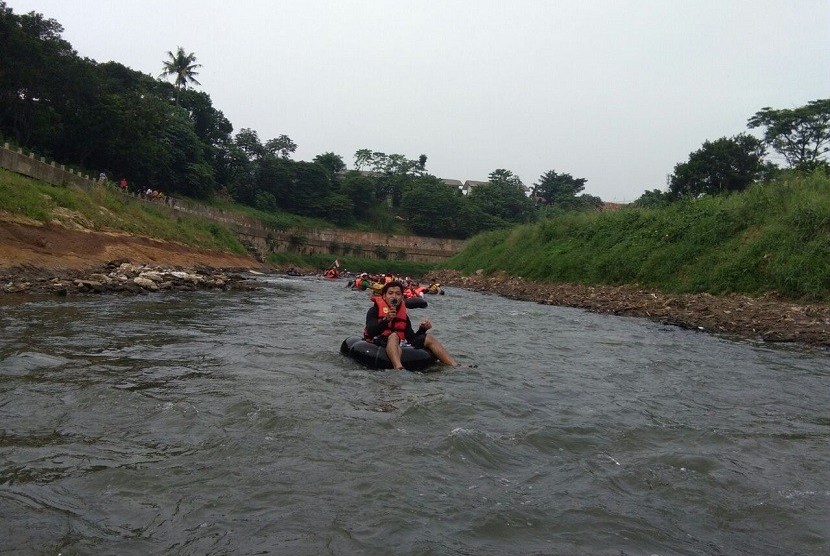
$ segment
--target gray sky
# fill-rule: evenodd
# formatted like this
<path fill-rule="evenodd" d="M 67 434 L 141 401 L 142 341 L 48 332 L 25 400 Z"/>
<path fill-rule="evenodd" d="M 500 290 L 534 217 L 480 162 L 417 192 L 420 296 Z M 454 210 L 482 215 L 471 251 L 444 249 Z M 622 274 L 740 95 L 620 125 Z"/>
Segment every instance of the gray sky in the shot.
<path fill-rule="evenodd" d="M 746 120 L 763 107 L 792 108 L 830 95 L 830 3 L 826 0 L 547 0 L 301 0 L 290 2 L 275 0 L 6 0 L 15 13 L 38 12 L 63 24 L 65 37 L 81 55 L 102 62 L 112 60 L 158 77 L 167 52 L 181 45 L 203 65 L 197 79 L 235 128 L 252 127 L 263 141 L 285 133 L 298 144 L 295 160 L 308 160 L 332 150 L 352 168 L 355 150 L 364 148 L 416 158 L 422 153 L 428 155 L 427 170 L 443 178 L 483 180 L 496 168 L 509 169 L 530 186 L 548 169 L 588 179 L 585 192 L 610 201 L 632 201 L 648 189 L 665 189 L 666 176 L 704 142 L 746 131 Z"/>

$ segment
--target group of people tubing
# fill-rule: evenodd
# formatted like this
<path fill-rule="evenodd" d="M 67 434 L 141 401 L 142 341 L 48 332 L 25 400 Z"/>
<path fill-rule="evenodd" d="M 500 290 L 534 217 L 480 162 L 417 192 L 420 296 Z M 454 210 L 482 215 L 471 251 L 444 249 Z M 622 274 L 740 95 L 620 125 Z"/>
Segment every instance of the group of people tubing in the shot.
<path fill-rule="evenodd" d="M 384 348 L 387 355 L 394 369 L 400 370 L 404 369 L 401 359 L 403 347 L 408 346 L 418 349 L 427 349 L 442 364 L 455 367 L 460 366 L 433 334 L 426 334 L 432 327 L 432 322 L 428 319 L 421 320 L 418 329 L 414 331 L 410 317 L 407 313 L 405 299 L 411 297 L 423 297 L 426 293 L 443 294 L 440 283 L 435 282 L 427 286 L 421 285 L 407 277 L 402 279 L 390 274 L 372 275 L 361 273 L 347 283 L 347 287 L 357 290 L 372 290 L 373 294 L 371 298 L 373 305 L 367 310 L 365 327 L 363 333 L 364 340 Z M 339 278 L 341 274 L 340 268 L 332 267 L 323 272 L 323 276 L 330 279 Z"/>
<path fill-rule="evenodd" d="M 404 369 L 401 359 L 403 346 L 407 344 L 417 349 L 425 349 L 431 352 L 442 364 L 455 367 L 458 363 L 432 334 L 426 333 L 433 326 L 429 319 L 422 320 L 417 331 L 413 329 L 411 321 L 408 315 L 404 298 L 405 284 L 394 279 L 383 284 L 378 295 L 372 295 L 373 306 L 368 309 L 366 316 L 366 323 L 363 334 L 364 340 L 385 348 L 386 354 L 395 369 Z"/>
<path fill-rule="evenodd" d="M 380 295 L 384 285 L 395 281 L 400 283 L 403 290 L 403 294 L 405 298 L 419 297 L 424 297 L 424 294 L 443 294 L 440 283 L 434 282 L 427 286 L 412 280 L 408 277 L 402 279 L 391 274 L 370 275 L 367 273 L 360 273 L 354 280 L 347 283 L 347 286 L 357 290 L 365 290 L 372 289 L 375 295 Z"/>

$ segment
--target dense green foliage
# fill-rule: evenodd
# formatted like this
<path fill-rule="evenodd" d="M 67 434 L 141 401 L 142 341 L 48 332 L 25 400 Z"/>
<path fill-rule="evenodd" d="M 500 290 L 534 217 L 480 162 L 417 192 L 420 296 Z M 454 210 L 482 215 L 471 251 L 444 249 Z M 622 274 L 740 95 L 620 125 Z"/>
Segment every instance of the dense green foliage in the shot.
<path fill-rule="evenodd" d="M 822 99 L 809 102 L 806 106 L 790 109 L 773 109 L 766 106 L 747 121 L 750 128 L 765 127 L 764 141 L 783 156 L 791 168 L 809 170 L 828 165 L 825 156 L 830 149 L 830 99 Z"/>
<path fill-rule="evenodd" d="M 216 188 L 226 162 L 224 156 L 232 127 L 222 113 L 214 108 L 207 94 L 178 87 L 113 62 L 101 64 L 80 57 L 60 35 L 63 30 L 59 23 L 35 13 L 17 15 L 0 1 L 0 50 L 3 54 L 3 69 L 0 73 L 0 134 L 3 138 L 53 159 L 87 168 L 95 176 L 101 169 L 114 179 L 126 178 L 137 187 L 157 189 L 165 192 L 198 197 L 210 195 Z"/>
<path fill-rule="evenodd" d="M 669 190 L 673 198 L 692 197 L 744 190 L 751 184 L 763 176 L 770 169 L 763 162 L 766 151 L 763 143 L 752 135 L 740 134 L 732 138 L 722 138 L 712 142 L 706 141 L 700 149 L 690 154 L 687 162 L 677 164 L 670 179 Z"/>
<path fill-rule="evenodd" d="M 721 138 L 715 141 L 705 141 L 702 147 L 689 155 L 688 161 L 677 164 L 669 178 L 669 190 L 664 192 L 657 189 L 647 190 L 634 204 L 641 207 L 656 207 L 679 200 L 734 191 L 741 191 L 757 181 L 766 182 L 774 178 L 779 171 L 778 167 L 765 159 L 768 146 L 783 157 L 790 169 L 808 172 L 817 169 L 828 169 L 827 154 L 830 150 L 830 99 L 819 99 L 799 108 L 778 110 L 767 107 L 758 112 L 748 120 L 748 129 L 765 128 L 763 141 L 744 133 L 731 138 Z"/>
<path fill-rule="evenodd" d="M 159 79 L 114 62 L 100 63 L 79 56 L 61 36 L 62 25 L 37 13 L 17 14 L 0 0 L 0 50 L 3 54 L 3 67 L 0 73 L 0 138 L 52 159 L 77 166 L 93 176 L 102 171 L 111 179 L 127 178 L 131 191 L 154 189 L 166 194 L 209 201 L 216 198 L 229 199 L 267 213 L 290 213 L 324 220 L 339 226 L 391 233 L 411 233 L 464 238 L 479 232 L 533 220 L 537 215 L 520 179 L 507 169 L 493 171 L 489 182 L 466 197 L 427 172 L 424 153 L 413 159 L 363 148 L 355 153 L 356 172 L 348 172 L 340 154 L 322 153 L 309 162 L 290 160 L 298 146 L 285 134 L 262 141 L 254 129 L 244 128 L 237 132 L 205 92 L 192 90 L 200 67 L 195 54 L 179 46 L 162 61 Z"/>
<path fill-rule="evenodd" d="M 586 194 L 576 195 L 583 191 L 587 180 L 583 178 L 575 178 L 569 173 L 557 173 L 553 169 L 541 175 L 538 182 L 534 184 L 531 193 L 531 197 L 539 210 L 539 217 L 548 217 L 572 211 L 599 210 L 604 205 L 600 198 Z"/>
<path fill-rule="evenodd" d="M 530 225 L 483 234 L 471 240 L 463 252 L 452 259 L 448 266 L 469 272 L 481 269 L 488 273 L 500 270 L 532 280 L 594 284 L 615 284 L 636 283 L 669 291 L 756 294 L 774 290 L 795 299 L 830 300 L 830 179 L 824 171 L 818 171 L 805 177 L 796 173 L 787 174 L 770 184 L 757 184 L 740 193 L 677 201 L 661 208 L 628 208 L 614 213 L 568 213 Z"/>

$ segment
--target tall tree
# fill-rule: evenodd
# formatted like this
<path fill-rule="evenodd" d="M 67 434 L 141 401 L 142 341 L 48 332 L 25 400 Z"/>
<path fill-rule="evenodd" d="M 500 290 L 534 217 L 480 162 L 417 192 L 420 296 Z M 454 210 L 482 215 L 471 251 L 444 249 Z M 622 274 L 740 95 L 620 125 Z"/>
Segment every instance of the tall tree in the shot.
<path fill-rule="evenodd" d="M 780 153 L 791 167 L 809 170 L 827 164 L 826 154 L 830 149 L 830 99 L 813 100 L 803 107 L 776 110 L 769 107 L 765 107 L 748 120 L 749 128 L 765 127 L 764 141 L 776 151 Z"/>
<path fill-rule="evenodd" d="M 242 128 L 236 135 L 234 139 L 235 145 L 244 152 L 250 161 L 258 160 L 264 157 L 267 153 L 266 149 L 261 143 L 256 131 L 250 128 Z"/>
<path fill-rule="evenodd" d="M 458 217 L 462 204 L 465 200 L 459 191 L 446 186 L 441 180 L 430 176 L 419 178 L 413 182 L 412 186 L 402 195 L 401 206 L 404 216 L 408 221 L 413 232 L 422 235 L 438 237 L 454 236 L 464 232 L 457 228 Z"/>
<path fill-rule="evenodd" d="M 267 141 L 264 146 L 265 150 L 270 153 L 283 159 L 289 159 L 291 155 L 297 150 L 297 144 L 286 135 L 282 134 L 276 138 L 271 139 Z"/>
<path fill-rule="evenodd" d="M 369 149 L 360 149 L 355 152 L 355 166 L 356 170 L 361 171 L 365 167 L 369 165 L 372 159 L 373 152 Z"/>
<path fill-rule="evenodd" d="M 275 192 L 275 196 L 278 206 L 291 212 L 307 216 L 326 217 L 326 201 L 331 192 L 331 183 L 325 170 L 317 164 L 306 162 L 296 162 L 273 157 L 283 167 L 287 170 L 287 179 L 281 180 Z M 273 158 L 269 155 L 266 159 Z"/>
<path fill-rule="evenodd" d="M 489 182 L 476 186 L 466 197 L 467 203 L 479 209 L 482 213 L 492 217 L 487 227 L 491 228 L 508 226 L 512 224 L 528 222 L 533 216 L 533 202 L 526 196 L 524 187 L 520 179 L 509 171 L 500 169 L 491 173 Z"/>
<path fill-rule="evenodd" d="M 346 165 L 341 156 L 331 152 L 327 152 L 318 155 L 313 158 L 313 162 L 320 164 L 327 170 L 332 178 L 345 169 Z"/>
<path fill-rule="evenodd" d="M 78 100 L 75 96 L 74 86 L 67 87 L 67 81 L 72 79 L 78 59 L 70 44 L 61 38 L 63 27 L 56 21 L 34 12 L 17 16 L 4 2 L 0 2 L 0 86 L 0 130 L 22 144 L 37 144 L 38 136 L 45 137 L 54 134 L 61 124 L 60 107 L 54 103 L 77 104 Z"/>
<path fill-rule="evenodd" d="M 659 189 L 646 190 L 638 199 L 633 202 L 634 207 L 635 206 L 646 208 L 656 208 L 668 205 L 671 201 L 670 194 Z"/>
<path fill-rule="evenodd" d="M 176 88 L 176 94 L 175 101 L 177 106 L 179 102 L 179 90 L 187 88 L 188 84 L 193 83 L 200 85 L 199 81 L 194 77 L 199 74 L 195 70 L 202 65 L 196 63 L 196 55 L 192 52 L 186 54 L 183 48 L 179 45 L 175 54 L 171 51 L 167 52 L 169 59 L 163 62 L 163 70 L 161 76 L 175 76 L 174 84 Z"/>
<path fill-rule="evenodd" d="M 558 173 L 554 170 L 550 170 L 541 175 L 537 183 L 534 184 L 531 195 L 537 204 L 552 205 L 570 205 L 576 197 L 576 195 L 584 190 L 587 179 L 583 178 L 574 178 L 570 173 Z"/>
<path fill-rule="evenodd" d="M 721 138 L 713 142 L 706 141 L 701 148 L 691 154 L 687 162 L 677 164 L 669 180 L 670 193 L 674 198 L 683 197 L 697 197 L 701 195 L 743 190 L 767 171 L 769 167 L 764 164 L 765 146 L 759 139 L 747 134 L 740 134 L 732 138 Z"/>
<path fill-rule="evenodd" d="M 514 187 L 520 190 L 524 193 L 527 191 L 526 187 L 520 178 L 511 171 L 506 169 L 496 169 L 488 175 L 488 180 L 491 184 L 508 187 Z"/>
<path fill-rule="evenodd" d="M 346 174 L 340 186 L 340 193 L 349 198 L 352 204 L 355 216 L 359 219 L 363 219 L 367 218 L 372 208 L 376 204 L 375 187 L 373 180 L 357 171 L 351 171 Z"/>

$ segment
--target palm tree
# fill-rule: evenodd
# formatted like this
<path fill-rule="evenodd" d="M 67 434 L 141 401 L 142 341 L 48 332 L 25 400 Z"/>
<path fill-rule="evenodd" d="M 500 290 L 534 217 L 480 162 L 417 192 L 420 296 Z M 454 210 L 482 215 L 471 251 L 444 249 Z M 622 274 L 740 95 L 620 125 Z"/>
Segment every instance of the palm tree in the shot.
<path fill-rule="evenodd" d="M 168 50 L 169 60 L 163 62 L 163 71 L 161 76 L 166 76 L 175 75 L 174 85 L 176 89 L 176 105 L 178 105 L 179 99 L 179 89 L 186 89 L 189 83 L 201 84 L 193 77 L 199 74 L 194 70 L 202 66 L 196 63 L 196 57 L 193 52 L 186 54 L 183 48 L 179 46 L 175 54 Z"/>

